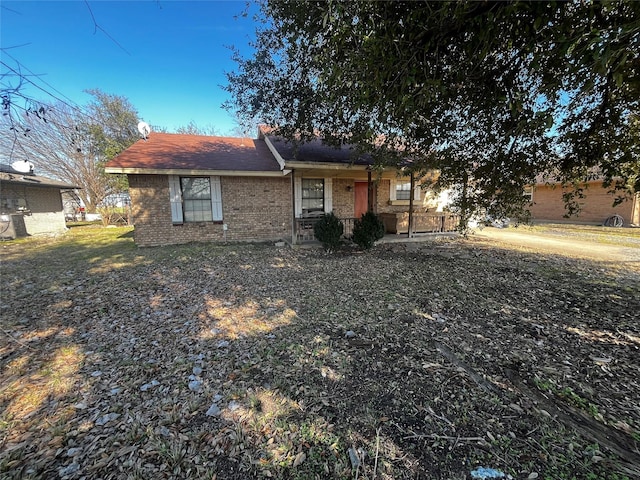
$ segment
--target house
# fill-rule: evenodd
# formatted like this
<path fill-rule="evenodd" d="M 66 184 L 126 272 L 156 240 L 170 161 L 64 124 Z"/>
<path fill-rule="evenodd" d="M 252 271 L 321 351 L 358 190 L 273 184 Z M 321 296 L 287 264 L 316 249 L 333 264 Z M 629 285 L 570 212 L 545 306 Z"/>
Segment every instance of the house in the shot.
<path fill-rule="evenodd" d="M 57 180 L 35 175 L 32 168 L 17 168 L 11 165 L 0 164 L 0 238 L 15 238 L 29 235 L 48 234 L 54 234 L 64 232 L 66 228 L 61 191 L 79 188 Z"/>
<path fill-rule="evenodd" d="M 576 198 L 581 208 L 578 214 L 569 218 L 564 217 L 567 213 L 563 199 L 563 195 L 566 191 L 559 182 L 545 182 L 541 176 L 536 184 L 525 190 L 525 195 L 529 196 L 532 203 L 530 207 L 532 222 L 565 222 L 604 225 L 605 220 L 613 215 L 619 215 L 623 218 L 625 226 L 640 226 L 640 193 L 636 193 L 615 207 L 613 205 L 616 195 L 609 192 L 609 188 L 603 186 L 602 180 L 593 180 L 584 185 L 584 198 Z"/>
<path fill-rule="evenodd" d="M 338 149 L 327 146 L 318 140 L 297 146 L 260 129 L 258 139 L 248 139 L 161 133 L 154 133 L 131 146 L 106 165 L 107 173 L 127 174 L 137 245 L 148 246 L 203 241 L 250 241 L 285 240 L 297 243 L 313 239 L 313 223 L 325 213 L 334 212 L 344 223 L 348 234 L 354 220 L 370 209 L 381 215 L 391 233 L 407 232 L 409 204 L 413 203 L 414 210 L 413 231 L 439 231 L 455 229 L 456 220 L 442 213 L 443 200 L 422 189 L 419 182 L 411 182 L 410 177 L 399 177 L 396 169 L 373 173 L 371 158 L 358 155 L 348 146 Z"/>

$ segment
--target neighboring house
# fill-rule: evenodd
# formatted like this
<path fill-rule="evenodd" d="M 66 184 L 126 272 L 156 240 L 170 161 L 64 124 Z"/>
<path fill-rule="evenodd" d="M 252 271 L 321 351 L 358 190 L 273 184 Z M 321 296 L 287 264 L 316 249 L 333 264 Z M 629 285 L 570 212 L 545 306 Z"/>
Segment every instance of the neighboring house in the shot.
<path fill-rule="evenodd" d="M 616 214 L 622 216 L 625 226 L 633 225 L 640 226 L 640 192 L 634 195 L 615 207 L 613 205 L 616 195 L 609 193 L 609 189 L 603 186 L 602 180 L 589 181 L 583 190 L 584 198 L 575 198 L 582 209 L 576 215 L 566 218 L 567 211 L 563 199 L 563 195 L 567 190 L 563 190 L 561 183 L 546 183 L 540 180 L 536 185 L 527 189 L 524 194 L 531 198 L 532 204 L 530 208 L 532 221 L 559 222 L 566 222 L 602 225 L 608 217 Z"/>
<path fill-rule="evenodd" d="M 32 171 L 22 172 L 9 165 L 0 164 L 0 238 L 15 238 L 30 235 L 61 233 L 66 230 L 61 191 L 78 187 L 57 180 L 35 175 Z"/>
<path fill-rule="evenodd" d="M 76 190 L 64 190 L 61 192 L 62 198 L 64 215 L 67 222 L 73 222 L 85 220 L 85 206 L 78 194 Z"/>
<path fill-rule="evenodd" d="M 115 193 L 106 196 L 99 204 L 98 207 L 107 207 L 123 209 L 128 207 L 131 203 L 130 197 L 128 193 Z"/>
<path fill-rule="evenodd" d="M 455 229 L 456 221 L 443 213 L 439 197 L 429 195 L 416 183 L 412 193 L 409 178 L 399 178 L 395 169 L 378 174 L 371 171 L 372 162 L 368 157 L 356 156 L 348 146 L 338 149 L 326 146 L 317 140 L 297 147 L 281 139 L 267 134 L 261 129 L 258 139 L 246 139 L 160 133 L 154 133 L 130 147 L 105 165 L 107 173 L 127 174 L 136 242 L 142 246 L 184 243 L 194 241 L 260 241 L 285 239 L 296 243 L 313 239 L 313 223 L 324 213 L 333 212 L 344 221 L 348 234 L 355 219 L 370 209 L 384 216 L 388 231 L 394 233 L 405 232 L 410 198 L 413 193 L 415 231 L 438 231 Z"/>

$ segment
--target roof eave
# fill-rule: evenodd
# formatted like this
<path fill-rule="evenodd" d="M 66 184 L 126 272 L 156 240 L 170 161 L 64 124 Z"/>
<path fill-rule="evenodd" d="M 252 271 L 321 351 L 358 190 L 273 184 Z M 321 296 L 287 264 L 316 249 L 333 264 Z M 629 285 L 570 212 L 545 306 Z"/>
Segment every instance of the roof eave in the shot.
<path fill-rule="evenodd" d="M 283 177 L 287 172 L 279 171 L 253 171 L 231 170 L 188 169 L 168 169 L 150 168 L 128 167 L 105 167 L 105 172 L 111 174 L 138 174 L 161 175 L 172 175 L 195 176 L 199 175 L 214 176 L 232 176 L 255 177 Z"/>
<path fill-rule="evenodd" d="M 39 181 L 37 182 L 31 182 L 22 180 L 18 180 L 6 179 L 0 178 L 0 182 L 7 184 L 25 186 L 25 187 L 42 188 L 54 188 L 64 190 L 82 189 L 82 187 L 76 186 L 69 184 L 51 183 Z"/>
<path fill-rule="evenodd" d="M 285 161 L 286 168 L 301 169 L 315 169 L 338 170 L 353 170 L 366 171 L 371 168 L 369 165 L 360 165 L 339 163 L 319 162 L 288 161 Z"/>

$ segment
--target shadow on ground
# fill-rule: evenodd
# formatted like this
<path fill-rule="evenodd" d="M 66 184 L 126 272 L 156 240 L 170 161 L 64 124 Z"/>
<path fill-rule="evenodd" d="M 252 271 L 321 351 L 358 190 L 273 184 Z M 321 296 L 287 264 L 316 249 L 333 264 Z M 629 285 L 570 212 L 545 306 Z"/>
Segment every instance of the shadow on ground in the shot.
<path fill-rule="evenodd" d="M 3 246 L 3 319 L 0 472 L 9 478 L 463 478 L 482 465 L 519 478 L 535 473 L 541 478 L 632 478 L 634 442 L 639 440 L 640 412 L 637 404 L 640 333 L 636 314 L 640 309 L 639 284 L 624 271 L 603 264 L 518 252 L 456 240 L 435 243 L 382 245 L 369 252 L 328 255 L 319 250 L 294 250 L 266 245 L 199 245 L 138 249 L 121 229 L 76 230 L 78 234 L 63 239 Z M 575 431 L 571 415 L 583 415 L 615 439 L 604 445 L 590 429 Z"/>

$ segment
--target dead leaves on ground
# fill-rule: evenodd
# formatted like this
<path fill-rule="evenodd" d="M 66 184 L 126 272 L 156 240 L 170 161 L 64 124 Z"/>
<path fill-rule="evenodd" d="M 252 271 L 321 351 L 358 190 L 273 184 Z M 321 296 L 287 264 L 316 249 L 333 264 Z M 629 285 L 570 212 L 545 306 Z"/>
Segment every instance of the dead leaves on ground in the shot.
<path fill-rule="evenodd" d="M 621 470 L 614 454 L 567 427 L 509 379 L 507 371 L 515 371 L 534 391 L 582 411 L 632 443 L 639 440 L 638 377 L 640 340 L 638 271 L 609 270 L 607 266 L 489 248 L 459 241 L 378 247 L 369 253 L 325 255 L 322 251 L 279 249 L 266 245 L 195 245 L 136 250 L 114 235 L 110 245 L 92 248 L 91 253 L 66 256 L 48 254 L 44 246 L 33 251 L 16 244 L 3 248 L 2 361 L 0 472 L 10 478 L 421 478 L 465 478 L 475 465 L 491 466 L 518 478 L 536 474 L 549 477 L 601 475 Z M 53 244 L 58 252 L 82 249 L 64 238 Z"/>

